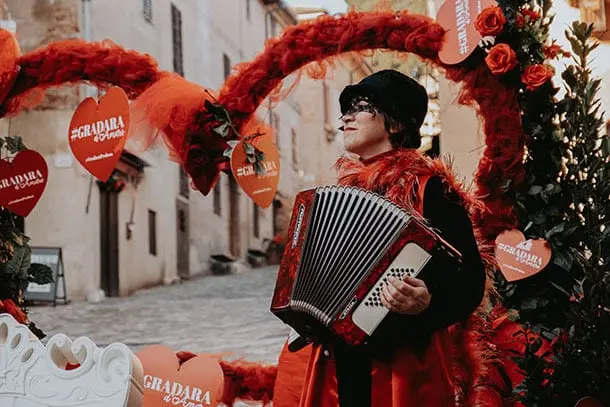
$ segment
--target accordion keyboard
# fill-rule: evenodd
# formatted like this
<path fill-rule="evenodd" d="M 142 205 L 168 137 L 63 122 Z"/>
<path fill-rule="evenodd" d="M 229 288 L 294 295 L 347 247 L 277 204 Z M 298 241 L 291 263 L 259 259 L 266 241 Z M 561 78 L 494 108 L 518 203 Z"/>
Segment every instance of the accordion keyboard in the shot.
<path fill-rule="evenodd" d="M 369 291 L 363 300 L 357 307 L 353 314 L 352 319 L 357 326 L 370 336 L 385 317 L 389 311 L 381 302 L 381 290 L 390 277 L 404 278 L 405 276 L 416 277 L 424 267 L 431 257 L 429 253 L 415 243 L 408 243 L 390 265 L 381 277 Z"/>

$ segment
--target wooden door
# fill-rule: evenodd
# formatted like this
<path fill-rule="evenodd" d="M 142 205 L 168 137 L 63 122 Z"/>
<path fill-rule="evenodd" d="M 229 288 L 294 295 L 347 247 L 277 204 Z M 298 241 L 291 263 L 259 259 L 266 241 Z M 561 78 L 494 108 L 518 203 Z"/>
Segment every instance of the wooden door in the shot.
<path fill-rule="evenodd" d="M 101 254 L 101 275 L 100 284 L 107 297 L 116 297 L 120 295 L 119 284 L 119 252 L 118 229 L 118 193 L 105 190 L 100 187 L 100 232 Z"/>
<path fill-rule="evenodd" d="M 229 245 L 231 254 L 234 258 L 238 258 L 241 256 L 240 231 L 240 217 L 239 208 L 240 200 L 239 185 L 231 174 L 229 181 L 230 208 L 229 217 Z"/>
<path fill-rule="evenodd" d="M 179 199 L 176 200 L 177 231 L 177 268 L 179 277 L 183 279 L 189 278 L 190 274 L 190 266 L 189 262 L 190 248 L 189 235 L 190 237 L 189 203 Z"/>

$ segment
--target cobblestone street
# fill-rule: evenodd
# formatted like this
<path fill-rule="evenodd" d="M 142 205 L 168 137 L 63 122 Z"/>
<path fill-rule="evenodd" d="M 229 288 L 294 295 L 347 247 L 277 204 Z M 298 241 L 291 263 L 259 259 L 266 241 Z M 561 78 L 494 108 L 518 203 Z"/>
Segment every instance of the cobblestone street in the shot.
<path fill-rule="evenodd" d="M 177 350 L 186 350 L 197 353 L 206 352 L 231 352 L 227 359 L 243 357 L 250 361 L 269 363 L 277 363 L 278 356 L 289 329 L 269 312 L 269 308 L 275 281 L 276 267 L 268 267 L 225 276 L 207 276 L 171 286 L 160 287 L 139 292 L 128 298 L 109 298 L 100 303 L 74 303 L 66 306 L 32 307 L 29 316 L 49 337 L 57 333 L 63 333 L 73 339 L 82 336 L 90 337 L 99 347 L 115 342 L 122 342 L 136 352 L 143 347 L 154 344 L 162 344 Z"/>

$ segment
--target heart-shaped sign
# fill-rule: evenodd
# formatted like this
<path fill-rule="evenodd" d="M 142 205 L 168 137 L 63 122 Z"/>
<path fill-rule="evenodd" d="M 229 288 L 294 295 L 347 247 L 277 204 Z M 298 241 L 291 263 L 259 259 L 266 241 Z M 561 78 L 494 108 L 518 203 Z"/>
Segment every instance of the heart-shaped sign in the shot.
<path fill-rule="evenodd" d="M 497 4 L 494 0 L 446 0 L 441 6 L 437 14 L 437 22 L 446 30 L 444 42 L 438 55 L 440 60 L 446 64 L 457 64 L 465 60 L 477 47 L 482 38 L 480 33 L 476 30 L 475 25 L 476 18 L 484 8 Z"/>
<path fill-rule="evenodd" d="M 48 167 L 44 157 L 34 150 L 23 150 L 17 154 L 11 163 L 0 159 L 0 205 L 6 208 L 10 211 L 26 218 L 36 205 L 44 192 L 47 183 L 48 175 Z"/>
<path fill-rule="evenodd" d="M 530 239 L 526 239 L 522 232 L 518 230 L 511 230 L 502 233 L 496 238 L 495 245 L 495 255 L 502 273 L 508 282 L 514 282 L 534 275 L 545 269 L 551 258 L 551 250 L 548 244 L 545 240 L 541 239 L 534 240 Z"/>
<path fill-rule="evenodd" d="M 252 143 L 255 147 L 264 153 L 265 157 L 261 164 L 265 174 L 257 174 L 253 164 L 248 161 L 246 151 L 243 142 L 238 143 L 233 149 L 230 160 L 232 173 L 239 184 L 249 197 L 258 205 L 263 208 L 269 207 L 273 201 L 279 184 L 280 165 L 280 161 L 278 152 L 270 137 L 266 136 L 262 136 L 255 139 Z"/>
<path fill-rule="evenodd" d="M 150 407 L 182 406 L 197 407 L 217 406 L 222 399 L 224 388 L 224 373 L 217 359 L 208 356 L 200 355 L 185 362 L 181 365 L 174 351 L 167 347 L 159 345 L 155 345 L 141 350 L 137 355 L 141 362 L 144 370 L 144 391 L 143 406 Z"/>
<path fill-rule="evenodd" d="M 70 124 L 69 135 L 69 143 L 75 157 L 89 172 L 101 181 L 106 182 L 111 175 L 121 155 L 125 144 L 130 122 L 130 108 L 127 95 L 121 88 L 113 87 L 104 95 L 99 104 L 92 98 L 87 98 L 81 102 L 74 115 Z"/>

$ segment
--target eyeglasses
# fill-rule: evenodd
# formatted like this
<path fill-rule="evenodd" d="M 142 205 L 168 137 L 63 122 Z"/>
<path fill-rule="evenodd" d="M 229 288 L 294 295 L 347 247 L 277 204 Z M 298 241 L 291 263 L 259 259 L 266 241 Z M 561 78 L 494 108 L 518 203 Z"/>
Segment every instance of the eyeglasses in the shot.
<path fill-rule="evenodd" d="M 341 115 L 339 119 L 343 119 L 346 115 L 354 115 L 360 112 L 366 112 L 370 113 L 374 115 L 380 112 L 379 108 L 372 103 L 368 98 L 364 97 L 357 97 L 352 101 L 350 105 Z"/>

